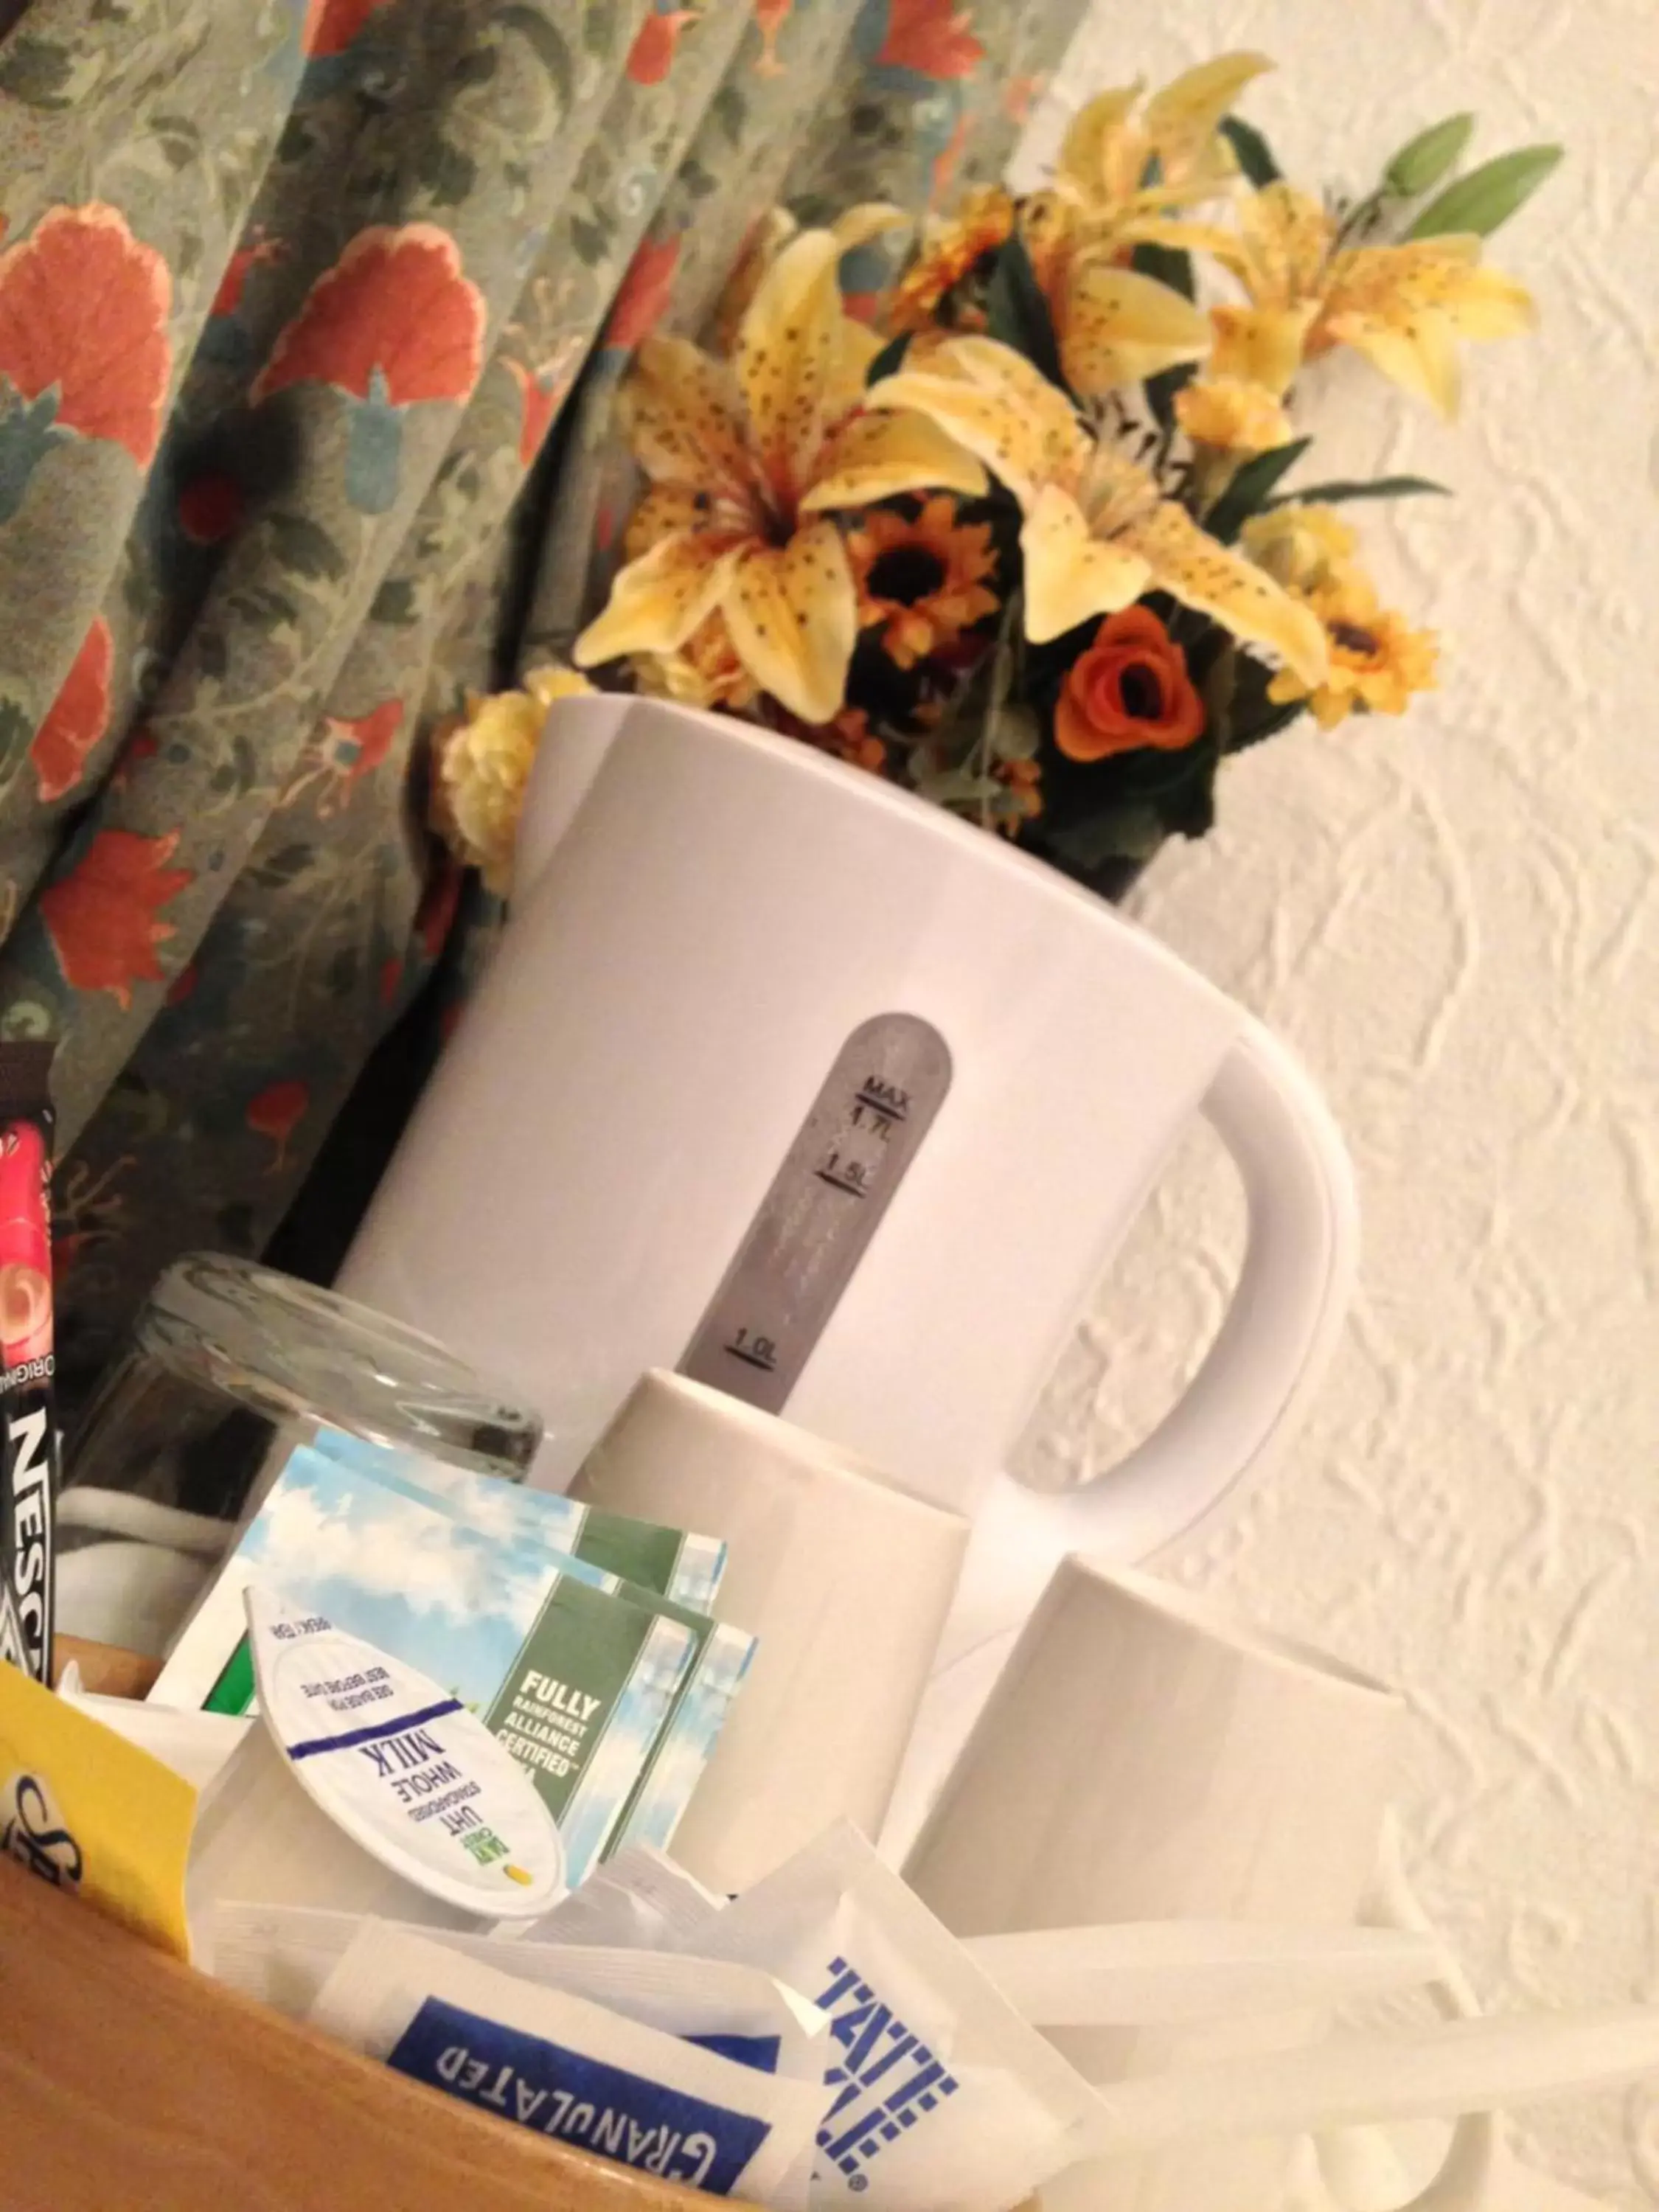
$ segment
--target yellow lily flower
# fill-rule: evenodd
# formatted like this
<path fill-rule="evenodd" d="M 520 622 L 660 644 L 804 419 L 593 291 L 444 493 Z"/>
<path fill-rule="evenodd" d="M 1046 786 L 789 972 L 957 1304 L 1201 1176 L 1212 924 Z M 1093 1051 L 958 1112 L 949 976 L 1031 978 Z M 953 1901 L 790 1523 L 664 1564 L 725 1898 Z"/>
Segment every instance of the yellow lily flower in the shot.
<path fill-rule="evenodd" d="M 829 510 L 867 505 L 905 492 L 939 487 L 976 497 L 988 488 L 983 469 L 929 418 L 865 411 L 864 377 L 880 341 L 844 314 L 836 275 L 844 241 L 834 230 L 813 230 L 794 238 L 769 266 L 743 318 L 732 364 L 718 362 L 683 338 L 653 336 L 642 343 L 620 400 L 623 422 L 635 456 L 652 484 L 630 526 L 630 538 L 648 547 L 617 574 L 606 607 L 579 638 L 572 658 L 584 668 L 629 654 L 677 653 L 712 613 L 722 615 L 732 648 L 755 683 L 806 722 L 827 722 L 841 705 L 857 630 L 857 593 L 846 547 Z"/>
<path fill-rule="evenodd" d="M 1236 159 L 1218 126 L 1249 82 L 1274 66 L 1266 56 L 1249 52 L 1230 52 L 1182 74 L 1143 102 L 1140 82 L 1103 92 L 1080 111 L 1066 133 L 1057 167 L 1054 192 L 1078 212 L 1097 239 L 1126 218 L 1213 197 L 1237 173 Z M 1157 182 L 1146 183 L 1148 167 L 1157 160 Z"/>
<path fill-rule="evenodd" d="M 1237 173 L 1232 151 L 1217 127 L 1245 86 L 1273 64 L 1259 53 L 1231 52 L 1187 72 L 1145 101 L 1139 82 L 1102 93 L 1081 111 L 1066 133 L 1053 186 L 1026 198 L 1020 219 L 1023 237 L 1051 307 L 1066 381 L 1086 399 L 1204 357 L 1212 336 L 1201 311 L 1173 289 L 1121 265 L 1119 250 L 1133 225 L 1212 197 Z M 1155 161 L 1157 182 L 1144 181 Z"/>
<path fill-rule="evenodd" d="M 884 378 L 866 394 L 870 407 L 911 410 L 932 419 L 999 476 L 1021 505 L 1026 635 L 1040 644 L 1158 589 L 1208 616 L 1241 639 L 1272 648 L 1310 687 L 1322 681 L 1328 651 L 1322 623 L 1307 608 L 1299 606 L 1261 568 L 1208 535 L 1179 503 L 1166 497 L 1154 477 L 1103 440 L 1025 358 L 993 340 L 963 336 L 948 340 L 929 353 L 924 367 Z"/>
<path fill-rule="evenodd" d="M 1211 328 L 1203 313 L 1172 288 L 1102 258 L 1069 250 L 1055 258 L 1048 294 L 1063 373 L 1071 389 L 1085 400 L 1101 398 L 1120 386 L 1138 383 L 1177 365 L 1200 361 L 1211 349 Z"/>
<path fill-rule="evenodd" d="M 1279 181 L 1251 194 L 1241 205 L 1237 229 L 1151 216 L 1132 225 L 1136 238 L 1211 254 L 1241 283 L 1251 304 L 1212 309 L 1216 343 L 1208 373 L 1252 381 L 1282 397 L 1302 362 L 1343 345 L 1354 349 L 1394 381 L 1452 416 L 1461 393 L 1456 341 L 1493 339 L 1531 329 L 1536 319 L 1533 299 L 1518 282 L 1480 263 L 1481 240 L 1474 235 L 1447 235 L 1390 246 L 1338 248 L 1336 221 L 1312 196 Z"/>

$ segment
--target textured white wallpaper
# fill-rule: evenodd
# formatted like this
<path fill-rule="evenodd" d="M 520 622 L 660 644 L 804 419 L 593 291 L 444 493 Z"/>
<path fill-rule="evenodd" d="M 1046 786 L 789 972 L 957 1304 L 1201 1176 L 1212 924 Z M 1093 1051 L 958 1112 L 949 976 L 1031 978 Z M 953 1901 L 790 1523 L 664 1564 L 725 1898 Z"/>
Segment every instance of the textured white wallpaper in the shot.
<path fill-rule="evenodd" d="M 1457 483 L 1458 501 L 1362 513 L 1381 577 L 1445 640 L 1443 690 L 1409 719 L 1276 741 L 1226 777 L 1219 833 L 1159 859 L 1137 908 L 1146 924 L 1292 1040 L 1327 1090 L 1360 1167 L 1368 1241 L 1359 1308 L 1311 1426 L 1243 1515 L 1179 1562 L 1181 1573 L 1401 1683 L 1419 1717 L 1403 1800 L 1413 1872 L 1494 2008 L 1659 1996 L 1659 481 L 1651 349 L 1659 325 L 1659 6 L 1655 0 L 1172 0 L 1153 11 L 1101 1 L 1059 88 L 1059 105 L 1143 71 L 1153 81 L 1227 46 L 1261 46 L 1282 64 L 1247 100 L 1293 175 L 1363 184 L 1413 129 L 1453 109 L 1479 108 L 1486 149 L 1550 136 L 1569 141 L 1572 161 L 1498 242 L 1492 256 L 1534 286 L 1544 317 L 1538 337 L 1472 354 L 1464 422 L 1453 431 L 1394 398 L 1356 360 L 1320 377 L 1313 422 L 1342 424 L 1324 459 L 1411 469 Z M 1157 1413 L 1224 1302 L 1240 1209 L 1208 1145 L 1195 1142 L 1140 1225 L 1034 1428 L 1030 1459 L 1050 1480 L 1101 1468 Z M 1659 2087 L 1534 2114 L 1524 2132 L 1540 2161 L 1620 2206 L 1659 2203 Z"/>

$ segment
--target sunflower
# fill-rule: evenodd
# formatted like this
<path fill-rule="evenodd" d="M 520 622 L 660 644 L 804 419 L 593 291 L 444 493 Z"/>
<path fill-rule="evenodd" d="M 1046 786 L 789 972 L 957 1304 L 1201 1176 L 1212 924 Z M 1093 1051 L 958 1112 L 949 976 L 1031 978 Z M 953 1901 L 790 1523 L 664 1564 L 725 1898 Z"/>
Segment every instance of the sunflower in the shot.
<path fill-rule="evenodd" d="M 888 317 L 890 326 L 895 333 L 915 332 L 933 327 L 947 297 L 993 257 L 1013 233 L 1016 205 L 1006 190 L 993 185 L 969 192 L 955 216 L 929 224 L 916 256 L 895 289 Z"/>
<path fill-rule="evenodd" d="M 1268 688 L 1268 698 L 1279 704 L 1304 699 L 1321 728 L 1333 728 L 1355 710 L 1398 715 L 1405 712 L 1413 695 L 1435 687 L 1437 642 L 1432 632 L 1412 630 L 1400 614 L 1382 605 L 1370 580 L 1352 562 L 1330 570 L 1324 578 L 1297 594 L 1323 624 L 1329 648 L 1329 667 L 1322 681 L 1310 689 L 1288 667 L 1276 674 Z"/>
<path fill-rule="evenodd" d="M 869 510 L 848 536 L 848 547 L 858 592 L 860 627 L 883 626 L 882 648 L 898 668 L 908 670 L 998 610 L 1000 600 L 994 590 L 985 588 L 997 566 L 989 524 L 962 524 L 957 501 L 943 495 L 929 497 L 914 516 L 890 508 Z"/>

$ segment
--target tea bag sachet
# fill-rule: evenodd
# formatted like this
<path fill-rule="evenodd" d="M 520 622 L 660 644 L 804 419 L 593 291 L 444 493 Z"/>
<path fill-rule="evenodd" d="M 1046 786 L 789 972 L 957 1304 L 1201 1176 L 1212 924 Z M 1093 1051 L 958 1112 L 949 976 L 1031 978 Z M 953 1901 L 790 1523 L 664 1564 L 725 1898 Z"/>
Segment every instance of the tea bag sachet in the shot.
<path fill-rule="evenodd" d="M 519 1537 L 494 1537 L 468 1526 L 417 1491 L 307 1446 L 292 1454 L 151 1694 L 158 1702 L 244 1711 L 255 1688 L 240 1613 L 247 1585 L 257 1581 L 446 1685 L 495 1733 L 531 1777 L 560 1828 L 571 1883 L 579 1882 L 604 1851 L 636 1790 L 682 1686 L 708 1640 L 712 1622 L 670 1599 L 626 1583 L 597 1565 Z"/>
<path fill-rule="evenodd" d="M 623 1580 L 707 1613 L 712 1607 L 726 1569 L 727 1547 L 722 1540 L 608 1512 L 560 1493 L 534 1490 L 501 1478 L 461 1469 L 411 1449 L 380 1446 L 335 1429 L 320 1429 L 310 1448 L 373 1478 L 410 1488 L 481 1534 L 508 1540 L 526 1540 L 582 1559 Z"/>

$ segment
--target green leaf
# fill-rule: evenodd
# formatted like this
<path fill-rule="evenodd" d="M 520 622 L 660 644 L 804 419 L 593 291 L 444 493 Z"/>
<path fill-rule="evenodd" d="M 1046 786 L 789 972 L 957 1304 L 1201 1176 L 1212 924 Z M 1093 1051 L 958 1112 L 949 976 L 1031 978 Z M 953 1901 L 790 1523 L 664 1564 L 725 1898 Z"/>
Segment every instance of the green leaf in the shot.
<path fill-rule="evenodd" d="M 725 83 L 709 104 L 708 117 L 720 130 L 729 143 L 735 147 L 739 144 L 747 115 L 747 102 L 741 90 L 735 84 Z"/>
<path fill-rule="evenodd" d="M 1466 149 L 1474 127 L 1474 114 L 1466 112 L 1447 117 L 1420 132 L 1399 149 L 1383 168 L 1383 181 L 1389 192 L 1397 198 L 1412 198 L 1431 191 L 1455 166 Z"/>
<path fill-rule="evenodd" d="M 261 887 L 277 890 L 295 881 L 310 869 L 314 858 L 313 848 L 309 843 L 295 842 L 285 846 L 250 868 L 249 872 Z"/>
<path fill-rule="evenodd" d="M 901 332 L 889 342 L 872 359 L 866 372 L 866 388 L 869 388 L 883 379 L 896 373 L 901 367 L 910 342 L 910 332 Z"/>
<path fill-rule="evenodd" d="M 1244 176 L 1258 189 L 1279 180 L 1282 174 L 1266 138 L 1253 126 L 1235 115 L 1224 117 L 1218 128 L 1232 147 Z"/>
<path fill-rule="evenodd" d="M 283 593 L 267 586 L 251 586 L 241 591 L 228 594 L 226 602 L 228 609 L 261 634 L 268 635 L 282 626 L 298 627 L 298 608 Z"/>
<path fill-rule="evenodd" d="M 1201 520 L 1206 532 L 1224 544 L 1234 542 L 1245 520 L 1261 508 L 1282 477 L 1306 452 L 1313 441 L 1304 437 L 1258 455 L 1239 468 L 1224 493 Z"/>
<path fill-rule="evenodd" d="M 29 106 L 46 110 L 60 109 L 74 104 L 68 90 L 73 74 L 72 50 L 25 34 L 15 39 L 0 61 L 0 91 Z"/>
<path fill-rule="evenodd" d="M 1422 211 L 1405 234 L 1407 241 L 1455 233 L 1489 236 L 1518 211 L 1560 163 L 1565 151 L 1559 144 L 1542 144 L 1517 149 L 1494 158 L 1450 185 Z"/>
<path fill-rule="evenodd" d="M 1179 393 L 1198 374 L 1198 364 L 1182 363 L 1159 373 L 1146 380 L 1144 389 L 1149 409 L 1162 429 L 1169 431 L 1175 423 L 1175 402 Z"/>
<path fill-rule="evenodd" d="M 1052 383 L 1064 392 L 1066 386 L 1050 311 L 1023 239 L 1016 232 L 1000 249 L 987 293 L 987 313 L 990 334 L 1019 352 Z"/>
<path fill-rule="evenodd" d="M 532 49 L 552 82 L 562 109 L 568 111 L 574 97 L 574 76 L 571 55 L 563 36 L 538 8 L 523 4 L 509 4 L 498 9 L 495 20 L 499 29 L 517 31 Z"/>
<path fill-rule="evenodd" d="M 1293 492 L 1275 496 L 1261 501 L 1263 510 L 1294 504 L 1338 504 L 1358 500 L 1425 495 L 1450 496 L 1452 489 L 1432 480 L 1410 475 L 1396 475 L 1369 480 L 1337 480 L 1299 488 Z"/>
<path fill-rule="evenodd" d="M 1042 744 L 1042 726 L 1035 708 L 1027 704 L 1005 702 L 997 711 L 991 732 L 992 749 L 998 758 L 1009 763 L 1037 758 Z"/>
<path fill-rule="evenodd" d="M 0 696 L 0 792 L 8 789 L 21 769 L 35 734 L 34 719 L 15 700 Z"/>
<path fill-rule="evenodd" d="M 439 137 L 429 138 L 420 150 L 413 164 L 415 173 L 433 204 L 443 207 L 460 206 L 470 197 L 477 182 L 477 165 L 471 155 Z"/>
<path fill-rule="evenodd" d="M 275 514 L 270 519 L 274 555 L 278 565 L 289 572 L 307 579 L 341 580 L 347 572 L 347 562 L 328 532 L 309 519 L 299 514 Z"/>
<path fill-rule="evenodd" d="M 997 798 L 1004 788 L 1000 781 L 993 776 L 976 775 L 966 769 L 952 769 L 925 775 L 918 780 L 917 787 L 921 795 L 933 803 L 942 805 L 975 805 Z"/>
<path fill-rule="evenodd" d="M 1302 716 L 1308 709 L 1307 699 L 1300 699 L 1269 708 L 1260 719 L 1248 722 L 1239 718 L 1230 738 L 1226 750 L 1230 756 L 1241 752 L 1279 733 Z"/>
<path fill-rule="evenodd" d="M 246 733 L 238 732 L 232 739 L 229 751 L 222 757 L 210 780 L 210 788 L 218 794 L 245 793 L 252 788 L 257 780 L 258 761 L 252 744 Z"/>
<path fill-rule="evenodd" d="M 1230 743 L 1240 655 L 1236 641 L 1228 636 L 1200 685 L 1200 696 L 1204 711 L 1204 737 L 1219 751 L 1225 751 Z"/>
<path fill-rule="evenodd" d="M 0 396 L 7 403 L 5 451 L 0 457 L 0 521 L 9 521 L 21 505 L 35 469 L 56 447 L 64 442 L 70 434 L 55 425 L 60 388 L 54 381 L 32 399 L 21 399 L 3 371 L 0 371 Z"/>
<path fill-rule="evenodd" d="M 1131 265 L 1133 271 L 1167 286 L 1190 301 L 1195 298 L 1195 283 L 1192 258 L 1187 252 L 1145 242 L 1133 249 Z"/>
<path fill-rule="evenodd" d="M 181 170 L 200 156 L 203 146 L 202 134 L 195 123 L 186 117 L 175 113 L 153 117 L 151 127 L 168 166 L 176 171 Z"/>
<path fill-rule="evenodd" d="M 1154 805 L 1130 800 L 1105 806 L 1099 811 L 1048 832 L 1045 843 L 1054 860 L 1085 878 L 1102 865 L 1116 860 L 1145 861 L 1151 859 L 1166 840 L 1167 831 L 1159 810 Z"/>

